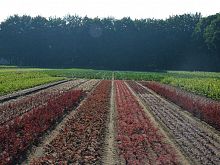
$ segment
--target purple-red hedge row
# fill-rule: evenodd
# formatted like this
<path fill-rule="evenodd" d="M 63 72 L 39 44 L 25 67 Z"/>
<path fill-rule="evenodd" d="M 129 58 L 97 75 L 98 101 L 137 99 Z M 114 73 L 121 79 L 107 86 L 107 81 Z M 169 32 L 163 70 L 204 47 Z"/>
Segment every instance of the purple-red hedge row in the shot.
<path fill-rule="evenodd" d="M 65 92 L 66 92 L 73 88 L 77 85 L 85 81 L 85 80 L 78 79 L 78 80 L 69 81 L 40 91 L 29 95 L 23 96 L 25 97 L 20 97 L 14 100 L 11 100 L 2 104 L 0 104 L 0 125 L 2 125 L 7 122 L 13 119 L 18 116 L 23 114 L 35 108 L 47 103 L 50 100 L 52 100 L 64 94 L 62 93 Z"/>
<path fill-rule="evenodd" d="M 59 164 L 102 164 L 101 162 L 105 135 L 106 129 L 106 124 L 108 115 L 110 107 L 111 81 L 103 80 L 81 105 L 78 108 L 76 112 L 65 124 L 60 132 L 52 142 L 44 147 L 45 152 L 42 158 L 36 159 L 31 162 L 32 165 Z"/>
<path fill-rule="evenodd" d="M 156 82 L 142 82 L 142 84 L 168 99 L 180 106 L 202 120 L 203 120 L 217 129 L 220 129 L 220 102 L 216 101 L 200 96 L 185 91 L 178 88 Z"/>
<path fill-rule="evenodd" d="M 47 130 L 61 117 L 62 117 L 65 111 L 70 111 L 79 101 L 83 94 L 82 90 L 75 90 L 69 91 L 64 93 L 58 97 L 54 99 L 50 99 L 46 104 L 40 107 L 31 110 L 22 115 L 17 117 L 1 126 L 0 127 L 0 160 L 1 164 L 12 164 L 24 155 L 26 150 L 34 143 L 38 141 L 41 135 Z"/>
<path fill-rule="evenodd" d="M 175 150 L 169 144 L 165 142 L 165 137 L 161 133 L 155 126 L 151 121 L 137 101 L 131 92 L 123 81 L 115 81 L 116 97 L 117 121 L 117 134 L 118 132 L 117 138 L 120 157 L 125 160 L 125 163 L 129 165 L 155 164 L 157 165 L 166 164 L 178 164 L 177 156 Z"/>

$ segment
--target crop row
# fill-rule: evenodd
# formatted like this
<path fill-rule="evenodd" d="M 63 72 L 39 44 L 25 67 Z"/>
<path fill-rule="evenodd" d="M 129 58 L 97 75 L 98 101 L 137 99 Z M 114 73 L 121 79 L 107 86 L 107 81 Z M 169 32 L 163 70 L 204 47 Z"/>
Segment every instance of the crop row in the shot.
<path fill-rule="evenodd" d="M 70 117 L 68 121 L 65 124 L 62 129 L 52 142 L 44 147 L 45 152 L 43 157 L 33 161 L 32 164 L 54 164 L 58 163 L 63 164 L 72 164 L 70 163 L 79 164 L 101 164 L 101 159 L 104 141 L 105 135 L 106 126 L 107 118 L 109 112 L 110 104 L 111 81 L 103 80 L 81 105 L 79 107 L 74 115 Z"/>
<path fill-rule="evenodd" d="M 117 134 L 118 132 L 117 139 L 118 147 L 120 151 L 120 157 L 125 160 L 125 163 L 133 165 L 138 164 L 177 164 L 178 162 L 175 151 L 169 144 L 165 142 L 165 137 L 161 133 L 155 126 L 151 121 L 137 101 L 134 96 L 126 85 L 123 81 L 115 81 L 116 91 L 116 107 L 118 116 L 117 121 Z"/>
<path fill-rule="evenodd" d="M 64 92 L 69 90 L 82 83 L 86 81 L 85 80 L 79 79 L 80 80 L 76 80 L 63 83 L 46 89 L 33 94 L 18 98 L 19 99 L 11 100 L 0 105 L 0 124 L 2 124 L 20 115 L 25 113 L 34 108 L 41 106 L 45 104 L 50 100 L 59 97 Z"/>
<path fill-rule="evenodd" d="M 94 86 L 96 86 L 99 81 L 100 83 L 100 80 L 99 80 L 94 79 L 90 80 L 80 85 L 75 89 L 79 89 L 84 91 L 87 92 L 88 92 L 92 90 Z"/>
<path fill-rule="evenodd" d="M 110 71 L 100 70 L 84 69 L 54 69 L 52 70 L 44 70 L 43 72 L 53 77 L 63 77 L 78 78 L 95 79 L 111 79 L 112 75 L 112 72 Z"/>
<path fill-rule="evenodd" d="M 166 129 L 172 137 L 172 138 L 179 146 L 182 150 L 192 162 L 192 164 L 220 164 L 220 158 L 219 154 L 220 146 L 220 140 L 219 136 L 215 134 L 212 130 L 208 129 L 204 124 L 190 117 L 184 113 L 181 109 L 176 106 L 157 96 L 148 89 L 132 81 L 127 82 L 138 95 L 149 109 L 154 116 Z"/>
<path fill-rule="evenodd" d="M 26 70 L 18 69 L 0 69 L 0 95 L 8 94 L 9 93 L 23 89 L 29 88 L 35 86 L 45 84 L 51 82 L 57 81 L 63 79 L 63 78 L 58 77 L 54 77 L 47 75 L 49 74 L 42 73 L 36 70 L 37 71 L 31 71 L 27 69 Z"/>
<path fill-rule="evenodd" d="M 128 72 L 122 71 L 118 71 L 114 73 L 115 79 L 122 80 L 139 80 L 156 81 L 160 81 L 166 77 L 168 75 L 165 73 L 149 72 L 136 72 L 126 71 Z"/>
<path fill-rule="evenodd" d="M 59 80 L 61 81 L 57 81 L 49 83 L 48 83 L 41 85 L 39 85 L 34 87 L 28 88 L 21 90 L 15 92 L 0 96 L 0 103 L 3 103 L 9 101 L 13 99 L 16 99 L 23 96 L 28 95 L 32 93 L 37 92 L 41 90 L 48 89 L 46 88 L 53 87 L 53 86 L 69 81 L 67 80 Z"/>
<path fill-rule="evenodd" d="M 215 100 L 220 100 L 220 79 L 218 78 L 203 78 L 195 77 L 187 78 L 181 77 L 177 78 L 173 77 L 167 77 L 161 81 L 163 83 L 178 87 L 193 93 L 201 95 Z"/>
<path fill-rule="evenodd" d="M 70 111 L 79 101 L 82 96 L 82 92 L 78 90 L 73 90 L 64 93 L 58 97 L 53 99 L 48 100 L 47 104 L 37 108 L 33 109 L 21 116 L 17 117 L 0 127 L 0 160 L 1 164 L 12 164 L 24 154 L 24 153 L 33 143 L 38 141 L 41 135 L 51 127 L 66 111 Z"/>
<path fill-rule="evenodd" d="M 153 90 L 157 93 L 167 98 L 183 108 L 202 120 L 203 120 L 208 123 L 214 127 L 218 129 L 220 129 L 220 103 L 207 98 L 198 96 L 193 94 L 168 85 L 161 84 L 156 82 L 143 82 L 142 84 L 148 87 Z"/>

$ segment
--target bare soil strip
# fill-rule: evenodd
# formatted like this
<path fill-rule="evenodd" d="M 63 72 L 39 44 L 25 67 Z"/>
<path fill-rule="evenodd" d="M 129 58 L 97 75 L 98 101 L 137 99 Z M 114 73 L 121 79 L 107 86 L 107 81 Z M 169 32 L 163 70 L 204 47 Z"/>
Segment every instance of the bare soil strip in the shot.
<path fill-rule="evenodd" d="M 93 87 L 90 92 L 87 96 L 87 97 L 83 99 L 77 107 L 77 108 L 72 110 L 70 113 L 63 117 L 62 121 L 59 123 L 57 123 L 57 124 L 53 130 L 48 132 L 49 133 L 45 134 L 41 141 L 37 146 L 33 146 L 31 150 L 30 150 L 26 160 L 21 164 L 23 165 L 30 164 L 32 160 L 42 157 L 44 154 L 44 146 L 45 146 L 51 143 L 57 136 L 64 127 L 67 122 L 77 113 L 77 109 L 85 102 L 86 102 L 88 96 L 91 94 L 101 81 L 98 81 Z M 83 88 L 79 86 L 79 88 Z"/>
<path fill-rule="evenodd" d="M 118 160 L 119 160 L 116 147 L 115 140 L 116 131 L 115 128 L 115 120 L 116 116 L 115 111 L 115 106 L 114 102 L 115 98 L 114 79 L 114 76 L 112 79 L 112 80 L 111 99 L 110 104 L 110 111 L 108 120 L 107 125 L 107 130 L 105 142 L 105 146 L 103 160 L 103 164 L 108 165 L 114 165 L 119 164 Z"/>
<path fill-rule="evenodd" d="M 158 122 L 157 123 L 155 119 L 149 111 L 148 107 L 146 107 L 142 101 L 132 88 L 126 83 L 127 87 L 129 88 L 132 93 L 136 98 L 138 102 L 145 112 L 150 119 L 153 124 L 158 128 L 160 129 L 160 131 L 165 138 L 166 142 L 172 146 L 175 150 L 177 154 L 179 162 L 181 162 L 182 165 L 187 165 L 191 164 L 189 162 L 181 152 L 172 141 L 165 131 L 161 128 L 161 126 Z"/>
<path fill-rule="evenodd" d="M 220 164 L 220 138 L 219 134 L 214 131 L 206 124 L 197 120 L 186 113 L 179 107 L 170 103 L 163 98 L 158 95 L 151 90 L 145 87 L 140 84 L 138 84 L 139 89 L 138 96 L 142 99 L 144 103 L 150 110 L 150 111 L 159 123 L 161 123 L 172 139 L 181 149 L 184 154 L 191 160 L 192 164 L 200 164 L 205 165 L 209 164 L 218 165 Z"/>
<path fill-rule="evenodd" d="M 1 96 L 0 97 L 0 103 L 2 103 L 6 101 L 8 101 L 12 99 L 15 99 L 22 96 L 28 95 L 32 93 L 39 92 L 37 91 L 43 90 L 56 85 L 69 81 L 70 80 L 63 80 L 55 82 L 42 85 L 31 88 L 26 89 L 22 90 L 9 94 Z"/>

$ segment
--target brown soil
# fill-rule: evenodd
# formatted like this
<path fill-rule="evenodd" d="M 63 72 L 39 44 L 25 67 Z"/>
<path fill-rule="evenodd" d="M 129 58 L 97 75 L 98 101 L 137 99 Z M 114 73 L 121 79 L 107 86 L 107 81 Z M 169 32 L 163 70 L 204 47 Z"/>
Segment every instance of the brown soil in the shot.
<path fill-rule="evenodd" d="M 116 117 L 115 106 L 114 102 L 115 98 L 114 81 L 114 78 L 112 78 L 112 87 L 111 92 L 110 111 L 108 120 L 107 125 L 107 129 L 105 141 L 104 155 L 103 156 L 102 163 L 106 165 L 113 165 L 120 164 L 119 161 L 117 147 L 115 142 L 116 132 L 116 121 L 115 123 Z"/>

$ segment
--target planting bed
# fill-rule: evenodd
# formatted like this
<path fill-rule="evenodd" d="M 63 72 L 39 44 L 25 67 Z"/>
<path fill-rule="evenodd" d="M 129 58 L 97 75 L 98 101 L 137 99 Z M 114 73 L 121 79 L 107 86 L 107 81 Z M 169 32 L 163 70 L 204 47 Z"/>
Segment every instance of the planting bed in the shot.
<path fill-rule="evenodd" d="M 10 121 L 0 127 L 0 160 L 1 164 L 14 164 L 24 156 L 26 151 L 32 144 L 37 142 L 40 140 L 40 136 L 46 131 L 54 125 L 56 121 L 57 121 L 63 116 L 65 112 L 72 110 L 73 107 L 77 105 L 83 93 L 79 90 L 69 90 L 71 91 L 64 92 L 57 97 L 49 100 L 46 104 L 36 108 L 34 108 L 27 112 L 23 115 L 16 117 Z"/>
<path fill-rule="evenodd" d="M 192 164 L 205 164 L 203 165 L 212 164 L 220 164 L 220 138 L 218 133 L 216 133 L 205 124 L 201 122 L 194 119 L 188 115 L 183 112 L 182 109 L 170 103 L 158 96 L 150 90 L 138 84 L 133 81 L 129 81 L 128 83 L 134 90 L 143 101 L 147 107 L 151 110 L 151 112 L 155 117 L 161 124 L 169 133 L 172 138 L 178 145 L 188 158 L 191 160 Z"/>
<path fill-rule="evenodd" d="M 191 113 L 195 116 L 208 123 L 214 127 L 220 130 L 220 103 L 219 101 L 215 101 L 207 98 L 196 95 L 171 86 L 162 84 L 155 82 L 143 82 L 142 84 L 148 87 L 153 90 L 157 93 L 167 98 Z"/>
<path fill-rule="evenodd" d="M 220 165 L 220 134 L 218 129 L 220 125 L 219 118 L 220 106 L 219 102 L 192 94 L 183 90 L 173 87 L 154 82 L 142 82 L 114 80 L 114 74 L 112 74 L 112 80 L 79 79 L 63 82 L 57 85 L 12 99 L 4 102 L 0 106 L 0 165 L 20 164 L 24 165 L 29 164 L 36 165 L 59 164 L 63 165 L 72 164 L 106 164 L 113 165 L 117 164 L 140 165 L 144 164 L 155 165 L 186 165 L 190 164 L 195 165 Z M 160 94 L 174 102 L 173 104 L 157 94 Z M 98 72 L 96 76 L 100 76 Z M 208 123 L 199 120 L 201 119 Z"/>
<path fill-rule="evenodd" d="M 1 96 L 4 95 L 14 92 L 29 88 L 35 87 L 36 86 L 53 82 L 61 80 L 65 79 L 62 77 L 53 77 L 40 71 L 40 69 L 21 69 L 17 68 L 11 69 L 4 69 L 0 68 L 0 94 Z M 0 101 L 4 100 L 3 97 L 0 97 Z"/>
<path fill-rule="evenodd" d="M 49 144 L 44 147 L 44 156 L 31 162 L 33 164 L 57 164 L 55 163 L 64 164 L 100 164 L 102 154 L 106 128 L 106 124 L 107 118 L 109 112 L 110 104 L 111 81 L 103 80 L 81 105 L 77 109 L 75 114 L 69 118 L 59 133 Z"/>
<path fill-rule="evenodd" d="M 1 125 L 10 120 L 20 115 L 25 113 L 34 108 L 41 106 L 45 104 L 52 99 L 56 98 L 62 95 L 64 93 L 62 92 L 68 91 L 76 86 L 81 84 L 87 80 L 79 79 L 77 80 L 70 81 L 51 87 L 33 94 L 24 96 L 14 100 L 11 100 L 0 105 L 0 123 Z"/>
<path fill-rule="evenodd" d="M 100 80 L 99 80 L 94 79 L 90 80 L 78 86 L 76 89 L 82 90 L 86 92 L 87 92 L 91 91 L 94 87 L 95 86 L 99 83 L 97 82 L 100 82 Z"/>
<path fill-rule="evenodd" d="M 62 81 L 58 81 L 54 82 L 41 85 L 35 87 L 29 88 L 15 92 L 11 93 L 6 95 L 0 96 L 0 103 L 2 103 L 9 100 L 18 98 L 18 97 L 27 95 L 32 93 L 35 92 L 51 87 L 65 82 L 69 80 L 60 80 Z"/>
<path fill-rule="evenodd" d="M 130 165 L 139 164 L 178 164 L 177 156 L 175 150 L 169 144 L 165 142 L 165 138 L 164 137 L 151 121 L 150 119 L 143 110 L 136 100 L 135 97 L 123 81 L 115 81 L 116 95 L 116 106 L 118 118 L 117 119 L 117 141 L 120 154 L 120 158 L 123 159 L 125 164 L 132 164 Z"/>

